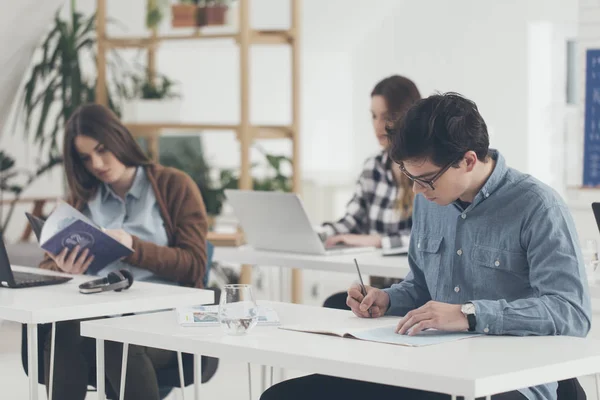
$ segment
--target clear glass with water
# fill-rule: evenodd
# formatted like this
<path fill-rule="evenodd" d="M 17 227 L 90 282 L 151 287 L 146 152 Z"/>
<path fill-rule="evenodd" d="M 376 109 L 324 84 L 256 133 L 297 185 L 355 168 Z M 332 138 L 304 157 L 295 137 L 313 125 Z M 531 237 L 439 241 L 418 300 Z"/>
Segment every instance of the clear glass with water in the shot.
<path fill-rule="evenodd" d="M 243 335 L 250 331 L 258 322 L 258 308 L 253 293 L 251 285 L 244 285 L 236 284 L 234 285 L 225 285 L 221 293 L 219 308 L 219 319 L 221 326 L 226 334 L 233 335 Z"/>

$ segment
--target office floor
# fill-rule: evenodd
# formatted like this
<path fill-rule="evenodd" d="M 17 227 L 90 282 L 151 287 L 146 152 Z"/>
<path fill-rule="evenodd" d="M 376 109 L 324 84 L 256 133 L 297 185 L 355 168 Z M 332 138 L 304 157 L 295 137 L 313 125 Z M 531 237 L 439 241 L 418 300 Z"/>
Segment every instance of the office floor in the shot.
<path fill-rule="evenodd" d="M 14 400 L 28 399 L 28 380 L 22 369 L 20 357 L 20 325 L 5 321 L 0 321 L 0 385 L 3 394 L 2 398 Z M 222 361 L 214 378 L 208 383 L 203 386 L 203 399 L 236 400 L 244 400 L 248 399 L 247 363 Z M 579 380 L 587 392 L 588 400 L 599 400 L 596 395 L 594 379 L 590 377 L 584 377 Z M 252 366 L 253 400 L 259 399 L 260 394 L 260 366 Z M 174 390 L 167 400 L 181 400 L 182 396 L 179 390 Z M 297 371 L 286 371 L 286 378 L 302 375 Z M 39 385 L 39 399 L 46 399 L 44 387 Z M 192 399 L 193 395 L 192 387 L 188 387 L 185 394 L 185 398 Z M 600 338 L 600 327 L 592 331 L 593 338 Z M 95 393 L 90 393 L 86 399 L 95 399 Z M 230 384 L 236 381 L 240 383 L 235 385 Z"/>

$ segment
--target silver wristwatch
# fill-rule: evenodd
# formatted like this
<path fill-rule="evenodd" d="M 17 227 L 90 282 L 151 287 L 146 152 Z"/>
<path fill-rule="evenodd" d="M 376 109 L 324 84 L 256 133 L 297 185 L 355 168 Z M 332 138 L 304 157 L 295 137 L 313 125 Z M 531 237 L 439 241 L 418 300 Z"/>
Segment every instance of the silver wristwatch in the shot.
<path fill-rule="evenodd" d="M 468 326 L 468 331 L 471 332 L 475 331 L 476 325 L 475 307 L 473 303 L 469 302 L 464 304 L 461 307 L 461 311 L 465 316 L 467 319 L 469 327 Z"/>

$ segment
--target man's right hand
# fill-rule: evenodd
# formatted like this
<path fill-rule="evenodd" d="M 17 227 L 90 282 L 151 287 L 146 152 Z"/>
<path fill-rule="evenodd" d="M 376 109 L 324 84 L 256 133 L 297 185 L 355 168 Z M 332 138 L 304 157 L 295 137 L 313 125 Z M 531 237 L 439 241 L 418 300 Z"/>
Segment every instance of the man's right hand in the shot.
<path fill-rule="evenodd" d="M 66 247 L 57 255 L 48 254 L 55 262 L 61 271 L 72 274 L 83 274 L 87 269 L 94 259 L 93 255 L 88 256 L 89 254 L 89 249 L 84 249 L 80 254 L 80 247 L 77 246 L 70 251 Z"/>
<path fill-rule="evenodd" d="M 364 286 L 367 292 L 367 296 L 363 296 L 360 286 L 361 285 L 355 284 L 348 291 L 347 304 L 357 317 L 368 318 L 377 318 L 383 316 L 389 307 L 389 303 L 390 303 L 388 294 L 379 289 L 368 286 Z M 369 313 L 369 308 L 371 312 L 371 316 Z"/>

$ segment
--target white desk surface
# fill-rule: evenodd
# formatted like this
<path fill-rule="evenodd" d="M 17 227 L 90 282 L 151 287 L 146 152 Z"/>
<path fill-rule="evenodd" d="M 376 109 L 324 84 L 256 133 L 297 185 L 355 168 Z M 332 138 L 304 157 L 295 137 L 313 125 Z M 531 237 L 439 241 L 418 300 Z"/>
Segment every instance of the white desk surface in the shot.
<path fill-rule="evenodd" d="M 226 336 L 219 327 L 182 327 L 177 324 L 174 310 L 159 313 L 83 322 L 81 326 L 82 335 L 105 340 L 110 340 L 216 357 L 380 383 L 471 397 L 478 397 L 600 372 L 600 341 L 569 337 L 500 337 L 484 336 L 437 345 L 415 348 L 382 344 L 315 334 L 288 331 L 268 326 L 258 326 L 246 336 Z M 339 327 L 366 327 L 382 324 L 381 320 L 358 319 L 346 311 L 283 303 L 259 302 L 276 309 L 283 324 L 328 324 Z M 390 318 L 389 322 L 393 325 L 398 318 Z"/>
<path fill-rule="evenodd" d="M 0 287 L 0 318 L 22 323 L 45 323 L 139 312 L 162 310 L 188 305 L 213 303 L 214 299 L 214 292 L 210 291 L 177 286 L 140 282 L 136 282 L 128 289 L 121 292 L 112 291 L 93 294 L 81 294 L 78 290 L 79 284 L 95 278 L 90 276 L 76 276 L 70 281 L 62 284 L 29 288 L 12 289 Z M 54 272 L 33 268 L 13 266 L 13 270 L 40 274 L 65 275 Z"/>
<path fill-rule="evenodd" d="M 338 255 L 312 255 L 296 253 L 256 250 L 249 246 L 241 246 L 239 247 L 215 247 L 213 258 L 217 261 L 221 261 L 244 264 L 276 266 L 282 267 L 352 273 L 357 274 L 353 259 L 357 259 L 362 274 L 382 276 L 394 278 L 404 278 L 409 271 L 408 256 L 383 256 L 380 250 Z"/>

